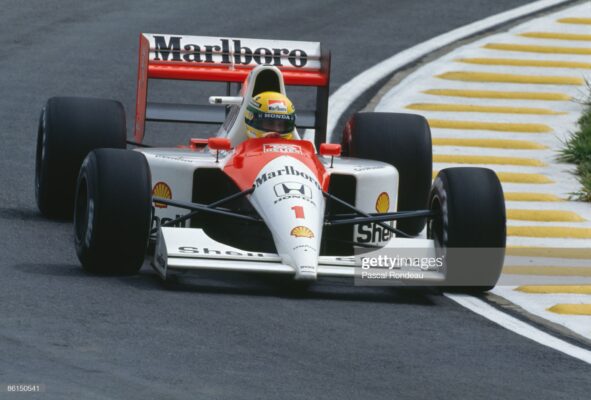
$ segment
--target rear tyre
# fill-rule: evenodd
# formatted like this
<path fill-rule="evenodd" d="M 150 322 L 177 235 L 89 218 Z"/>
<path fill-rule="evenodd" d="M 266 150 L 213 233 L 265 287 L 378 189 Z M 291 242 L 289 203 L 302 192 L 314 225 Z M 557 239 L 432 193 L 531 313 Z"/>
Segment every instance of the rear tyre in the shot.
<path fill-rule="evenodd" d="M 48 100 L 41 114 L 38 128 L 36 158 L 35 191 L 38 207 L 42 214 L 48 217 L 63 218 L 72 218 L 76 181 L 81 164 L 88 153 L 96 148 L 115 148 L 124 149 L 126 145 L 126 127 L 125 114 L 122 104 L 113 100 L 67 97 L 53 97 Z"/>
<path fill-rule="evenodd" d="M 368 159 L 385 162 L 394 166 L 399 171 L 398 211 L 411 211 L 426 208 L 432 177 L 432 149 L 430 128 L 425 118 L 419 115 L 398 113 L 371 113 L 356 113 L 348 123 L 343 140 L 344 154 L 352 157 Z M 398 220 L 397 228 L 410 235 L 418 235 L 424 228 L 426 220 L 422 218 Z"/>
<path fill-rule="evenodd" d="M 506 238 L 506 224 L 505 205 L 502 187 L 495 172 L 489 169 L 460 167 L 444 169 L 440 171 L 433 183 L 429 198 L 430 209 L 438 212 L 439 216 L 430 220 L 427 229 L 428 238 L 434 239 L 439 256 L 443 256 L 443 261 L 446 266 L 446 284 L 451 290 L 469 292 L 481 292 L 492 289 L 498 281 L 504 261 Z"/>
<path fill-rule="evenodd" d="M 84 269 L 91 272 L 105 274 L 134 274 L 142 267 L 150 233 L 152 210 L 151 177 L 150 170 L 145 156 L 139 152 L 128 150 L 100 149 L 91 152 L 86 158 L 80 170 L 77 185 L 74 218 L 74 232 L 76 252 Z"/>

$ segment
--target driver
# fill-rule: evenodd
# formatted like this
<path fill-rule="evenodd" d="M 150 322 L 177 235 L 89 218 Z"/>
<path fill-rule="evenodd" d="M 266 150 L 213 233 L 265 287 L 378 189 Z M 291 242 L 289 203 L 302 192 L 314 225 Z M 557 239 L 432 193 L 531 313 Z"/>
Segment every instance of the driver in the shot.
<path fill-rule="evenodd" d="M 267 91 L 259 94 L 250 100 L 245 113 L 246 133 L 249 138 L 267 138 L 272 137 L 276 138 L 291 139 L 294 137 L 295 122 L 295 110 L 291 101 L 283 94 L 276 92 Z"/>

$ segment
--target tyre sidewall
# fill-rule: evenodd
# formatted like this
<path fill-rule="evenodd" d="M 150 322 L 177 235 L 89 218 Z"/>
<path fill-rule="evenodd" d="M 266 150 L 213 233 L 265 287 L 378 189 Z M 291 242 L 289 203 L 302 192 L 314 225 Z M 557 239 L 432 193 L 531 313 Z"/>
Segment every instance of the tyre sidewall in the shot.
<path fill-rule="evenodd" d="M 96 249 L 96 238 L 100 227 L 95 223 L 97 216 L 101 209 L 100 199 L 97 194 L 98 189 L 99 173 L 96 156 L 92 151 L 84 161 L 81 167 L 76 190 L 74 222 L 74 236 L 76 251 L 79 258 L 84 268 L 93 272 L 99 272 L 103 257 Z M 82 190 L 86 190 L 86 200 L 83 204 L 81 197 Z M 81 213 L 79 207 L 84 206 L 85 212 Z"/>
<path fill-rule="evenodd" d="M 101 149 L 91 152 L 84 162 L 80 172 L 76 199 L 75 242 L 77 253 L 84 268 L 92 272 L 112 274 L 133 274 L 141 268 L 147 247 L 152 215 L 151 194 L 151 179 L 147 162 L 142 153 L 126 150 Z M 89 225 L 85 228 L 83 237 L 79 234 L 81 220 L 78 219 L 79 209 L 84 204 L 80 201 L 82 186 L 86 184 L 88 196 L 88 202 L 92 207 L 87 207 L 85 218 Z"/>

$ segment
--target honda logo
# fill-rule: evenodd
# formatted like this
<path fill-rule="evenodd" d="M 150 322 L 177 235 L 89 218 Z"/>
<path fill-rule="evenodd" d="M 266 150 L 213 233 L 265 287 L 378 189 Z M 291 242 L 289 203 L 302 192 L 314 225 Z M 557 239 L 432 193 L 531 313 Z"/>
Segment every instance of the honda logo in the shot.
<path fill-rule="evenodd" d="M 274 191 L 277 197 L 289 196 L 290 195 L 302 196 L 308 198 L 312 198 L 312 192 L 309 186 L 302 183 L 294 182 L 286 182 L 282 183 L 279 183 L 274 186 Z"/>

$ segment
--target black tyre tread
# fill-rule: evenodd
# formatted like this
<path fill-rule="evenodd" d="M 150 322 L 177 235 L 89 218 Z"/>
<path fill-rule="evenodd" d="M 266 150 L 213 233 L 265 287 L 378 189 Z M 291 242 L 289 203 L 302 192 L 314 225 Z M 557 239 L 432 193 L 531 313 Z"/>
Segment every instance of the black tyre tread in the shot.
<path fill-rule="evenodd" d="M 441 170 L 439 174 L 446 183 L 450 193 L 448 200 L 449 213 L 455 215 L 462 215 L 462 218 L 453 218 L 449 220 L 449 232 L 453 232 L 449 239 L 448 246 L 453 247 L 496 248 L 505 247 L 506 241 L 506 218 L 504 197 L 502 187 L 495 172 L 485 168 L 459 167 Z M 474 229 L 477 223 L 480 229 Z"/>
<path fill-rule="evenodd" d="M 420 115 L 400 113 L 381 113 L 369 112 L 367 113 L 358 113 L 353 116 L 351 142 L 347 151 L 351 157 L 371 159 L 388 163 L 396 167 L 399 173 L 398 211 L 409 211 L 426 208 L 432 177 L 432 152 L 431 133 L 427 120 Z M 408 219 L 397 221 L 397 227 L 410 235 L 417 235 L 424 229 L 426 219 Z"/>
<path fill-rule="evenodd" d="M 100 148 L 115 148 L 124 149 L 126 145 L 126 126 L 125 113 L 122 103 L 113 100 L 90 98 L 64 97 L 54 97 L 49 99 L 42 113 L 39 127 L 37 148 L 36 189 L 37 204 L 41 212 L 48 217 L 71 218 L 73 209 L 76 181 L 82 161 L 90 151 Z M 46 136 L 45 159 L 41 161 L 40 150 L 43 128 Z"/>
<path fill-rule="evenodd" d="M 484 168 L 458 167 L 441 170 L 436 177 L 429 198 L 430 204 L 435 196 L 445 204 L 442 208 L 447 215 L 440 222 L 447 233 L 446 239 L 438 244 L 448 249 L 448 282 L 455 286 L 447 288 L 455 291 L 472 292 L 480 292 L 492 289 L 498 280 L 502 268 L 506 241 L 506 217 L 504 197 L 502 187 L 498 178 L 494 171 Z M 468 252 L 456 249 L 481 249 L 477 252 Z M 428 232 L 429 237 L 433 237 L 433 232 Z M 467 259 L 470 255 L 474 259 Z"/>
<path fill-rule="evenodd" d="M 136 151 L 111 149 L 99 149 L 91 152 L 84 162 L 79 175 L 76 203 L 75 234 L 75 243 L 78 256 L 84 268 L 94 273 L 117 274 L 134 274 L 141 268 L 146 252 L 151 224 L 152 203 L 151 198 L 151 176 L 149 166 L 144 155 Z M 94 217 L 88 223 L 92 224 L 90 239 L 86 238 L 86 229 L 80 229 L 88 214 L 80 216 L 78 207 L 84 207 L 84 203 L 79 205 L 81 184 L 88 188 L 88 196 L 94 202 Z"/>

